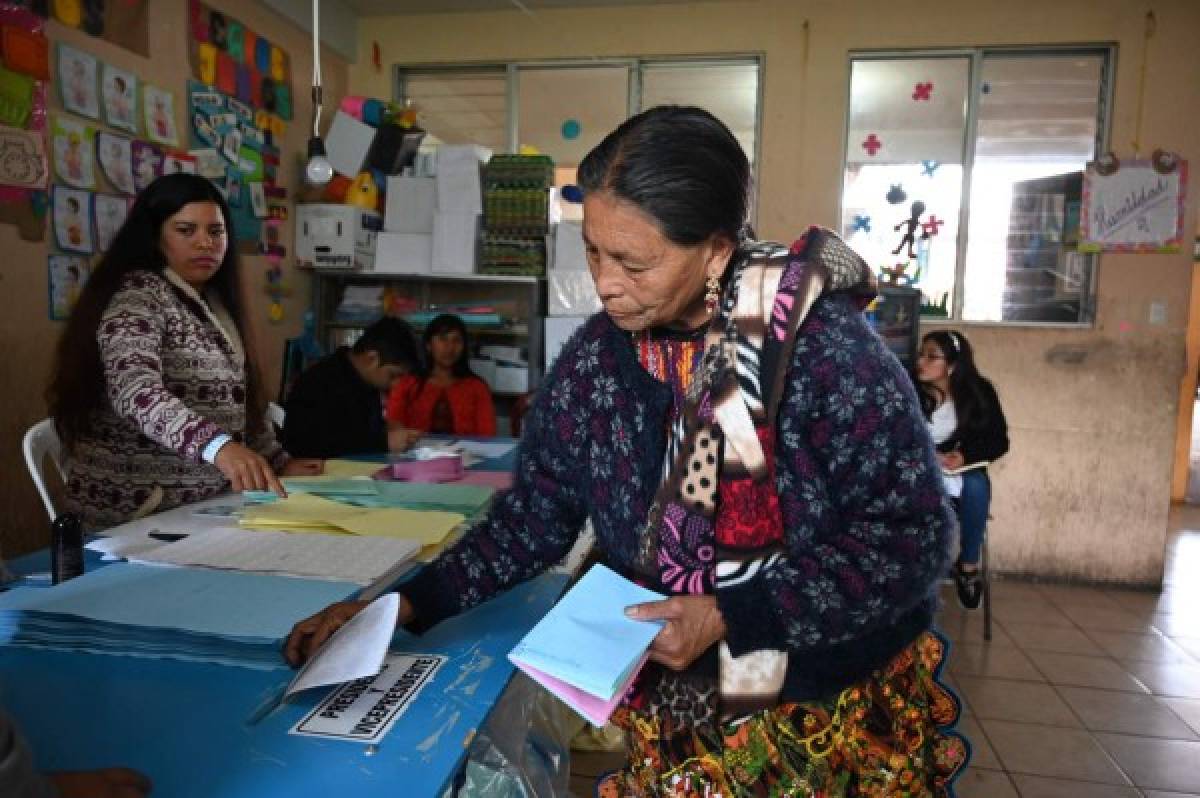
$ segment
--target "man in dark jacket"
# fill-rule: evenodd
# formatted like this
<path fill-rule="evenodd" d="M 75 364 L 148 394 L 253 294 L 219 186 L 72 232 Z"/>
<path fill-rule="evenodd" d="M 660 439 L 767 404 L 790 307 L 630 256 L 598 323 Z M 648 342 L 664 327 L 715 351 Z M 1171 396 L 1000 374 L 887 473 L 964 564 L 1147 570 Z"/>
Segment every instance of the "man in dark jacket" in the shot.
<path fill-rule="evenodd" d="M 382 403 L 393 380 L 416 369 L 419 363 L 419 350 L 411 327 L 399 318 L 386 317 L 367 328 L 353 347 L 343 347 L 311 367 L 300 376 L 285 403 L 286 415 L 282 437 L 284 447 L 293 457 L 324 458 L 402 450 L 412 445 L 411 434 L 405 429 L 388 430 Z"/>

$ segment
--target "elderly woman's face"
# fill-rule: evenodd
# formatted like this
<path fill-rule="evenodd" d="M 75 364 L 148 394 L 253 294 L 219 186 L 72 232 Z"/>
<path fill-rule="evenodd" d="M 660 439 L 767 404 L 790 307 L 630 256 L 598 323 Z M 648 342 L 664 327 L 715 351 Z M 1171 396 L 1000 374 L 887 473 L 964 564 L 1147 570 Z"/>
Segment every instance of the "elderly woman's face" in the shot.
<path fill-rule="evenodd" d="M 733 244 L 727 238 L 717 236 L 696 246 L 680 246 L 667 239 L 652 218 L 634 205 L 607 192 L 598 192 L 585 197 L 583 232 L 589 267 L 604 308 L 617 326 L 627 331 L 636 331 L 655 326 L 671 325 L 694 328 L 705 322 L 708 315 L 702 303 L 708 276 L 720 277 L 733 250 Z"/>

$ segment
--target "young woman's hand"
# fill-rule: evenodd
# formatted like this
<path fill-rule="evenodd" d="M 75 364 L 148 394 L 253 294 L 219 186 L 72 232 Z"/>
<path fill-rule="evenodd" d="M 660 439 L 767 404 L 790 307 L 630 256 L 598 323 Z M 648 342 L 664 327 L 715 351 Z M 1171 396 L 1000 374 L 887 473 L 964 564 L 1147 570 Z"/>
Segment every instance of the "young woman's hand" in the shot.
<path fill-rule="evenodd" d="M 287 493 L 279 479 L 266 459 L 244 445 L 231 440 L 220 448 L 214 460 L 214 464 L 230 482 L 234 493 L 248 490 L 273 491 L 281 497 L 286 497 Z"/>
<path fill-rule="evenodd" d="M 369 604 L 367 601 L 351 600 L 336 603 L 295 624 L 285 643 L 284 654 L 286 661 L 294 667 L 298 667 L 307 661 L 329 637 Z M 398 625 L 404 625 L 413 620 L 414 612 L 412 605 L 404 596 L 400 594 Z"/>
<path fill-rule="evenodd" d="M 665 620 L 666 624 L 652 642 L 649 648 L 649 658 L 674 670 L 684 670 L 715 642 L 724 639 L 726 631 L 725 623 L 713 596 L 709 595 L 672 596 L 664 600 L 632 605 L 626 608 L 626 615 L 636 620 Z"/>
<path fill-rule="evenodd" d="M 314 476 L 321 475 L 324 471 L 325 464 L 324 460 L 315 458 L 291 458 L 280 472 L 280 476 Z"/>
<path fill-rule="evenodd" d="M 421 431 L 400 426 L 392 426 L 388 432 L 388 445 L 389 451 L 396 452 L 405 451 L 411 448 L 422 436 Z"/>

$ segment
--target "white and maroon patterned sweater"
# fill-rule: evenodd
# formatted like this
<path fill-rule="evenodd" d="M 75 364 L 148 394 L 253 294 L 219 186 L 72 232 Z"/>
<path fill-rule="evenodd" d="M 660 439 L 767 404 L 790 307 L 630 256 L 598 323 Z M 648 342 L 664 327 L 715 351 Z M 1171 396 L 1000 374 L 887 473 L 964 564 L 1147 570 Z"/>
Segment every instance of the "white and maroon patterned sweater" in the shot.
<path fill-rule="evenodd" d="M 127 275 L 103 315 L 96 335 L 106 379 L 107 406 L 92 413 L 89 431 L 77 442 L 68 461 L 68 511 L 79 513 L 87 529 L 102 529 L 144 514 L 207 498 L 228 489 L 229 483 L 217 468 L 201 459 L 205 446 L 222 432 L 245 441 L 247 385 L 244 349 L 233 320 L 212 293 L 203 301 L 194 289 L 167 268 L 161 273 L 138 270 Z M 287 460 L 268 423 L 260 437 L 245 442 L 280 470 Z"/>

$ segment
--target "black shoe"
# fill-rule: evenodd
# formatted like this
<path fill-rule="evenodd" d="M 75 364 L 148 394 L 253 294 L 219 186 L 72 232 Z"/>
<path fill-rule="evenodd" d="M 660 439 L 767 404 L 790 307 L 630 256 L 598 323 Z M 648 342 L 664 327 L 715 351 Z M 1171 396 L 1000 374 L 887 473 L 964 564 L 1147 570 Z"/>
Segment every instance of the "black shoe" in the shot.
<path fill-rule="evenodd" d="M 978 608 L 981 600 L 983 589 L 982 572 L 978 569 L 971 571 L 965 571 L 960 567 L 955 567 L 954 578 L 958 600 L 964 609 L 971 610 Z"/>

